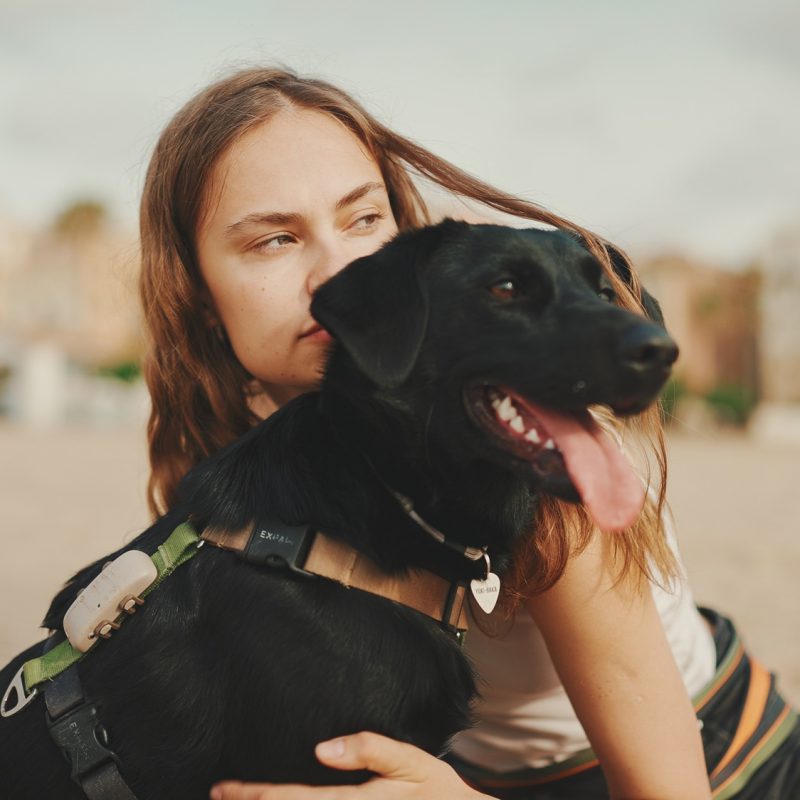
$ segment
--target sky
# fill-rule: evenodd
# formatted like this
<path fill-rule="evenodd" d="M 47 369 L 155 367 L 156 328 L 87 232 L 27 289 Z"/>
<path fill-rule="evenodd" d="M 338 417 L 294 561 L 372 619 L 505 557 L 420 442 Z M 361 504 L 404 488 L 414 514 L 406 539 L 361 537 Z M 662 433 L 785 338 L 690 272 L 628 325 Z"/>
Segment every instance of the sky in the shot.
<path fill-rule="evenodd" d="M 537 202 L 605 236 L 637 255 L 677 252 L 736 269 L 753 261 L 780 228 L 800 222 L 800 5 L 794 0 L 562 0 L 558 3 L 535 0 L 406 0 L 392 3 L 381 0 L 216 0 L 0 0 L 0 216 L 41 227 L 74 199 L 104 201 L 120 224 L 133 228 L 146 164 L 161 127 L 195 91 L 239 66 L 277 62 L 327 79 L 350 91 L 384 122 L 481 178 Z"/>

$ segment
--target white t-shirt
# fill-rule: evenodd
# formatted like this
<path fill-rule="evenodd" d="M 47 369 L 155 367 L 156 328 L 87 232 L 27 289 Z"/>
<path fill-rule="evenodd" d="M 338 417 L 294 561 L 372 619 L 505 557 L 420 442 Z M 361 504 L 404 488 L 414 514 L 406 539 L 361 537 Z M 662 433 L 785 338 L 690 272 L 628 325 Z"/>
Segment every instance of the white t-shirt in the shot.
<path fill-rule="evenodd" d="M 539 629 L 524 609 L 519 609 L 513 625 L 507 634 L 500 637 L 489 637 L 472 623 L 466 637 L 465 649 L 478 674 L 481 697 L 475 708 L 477 725 L 457 735 L 452 748 L 456 755 L 467 761 L 498 772 L 545 766 L 561 761 L 591 746 L 556 672 Z M 683 572 L 683 567 L 669 520 L 664 520 L 667 538 L 676 555 L 682 576 L 666 589 L 653 584 L 652 591 L 672 651 L 689 695 L 694 696 L 712 679 L 715 669 L 716 655 L 711 633 L 696 608 Z"/>

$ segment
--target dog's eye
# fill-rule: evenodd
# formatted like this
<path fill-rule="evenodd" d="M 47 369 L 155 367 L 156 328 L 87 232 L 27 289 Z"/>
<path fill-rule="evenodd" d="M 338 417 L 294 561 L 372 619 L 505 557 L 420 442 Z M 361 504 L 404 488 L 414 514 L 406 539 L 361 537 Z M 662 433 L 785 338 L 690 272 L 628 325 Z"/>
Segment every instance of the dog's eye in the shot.
<path fill-rule="evenodd" d="M 616 294 L 611 287 L 602 287 L 598 292 L 598 296 L 603 299 L 610 303 L 614 303 L 616 300 Z"/>
<path fill-rule="evenodd" d="M 516 285 L 512 279 L 503 279 L 490 286 L 489 289 L 492 295 L 502 300 L 509 300 L 515 298 L 519 293 Z"/>

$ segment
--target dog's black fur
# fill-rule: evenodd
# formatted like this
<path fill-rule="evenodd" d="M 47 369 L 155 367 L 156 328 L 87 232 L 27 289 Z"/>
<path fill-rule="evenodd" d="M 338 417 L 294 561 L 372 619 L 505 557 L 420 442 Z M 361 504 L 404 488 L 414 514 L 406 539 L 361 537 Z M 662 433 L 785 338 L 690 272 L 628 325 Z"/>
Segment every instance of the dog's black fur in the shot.
<path fill-rule="evenodd" d="M 187 476 L 182 486 L 182 503 L 127 546 L 151 553 L 187 515 L 198 524 L 233 530 L 267 517 L 308 524 L 355 545 L 392 573 L 420 565 L 452 579 L 470 580 L 482 568 L 437 543 L 408 518 L 386 485 L 411 497 L 426 520 L 463 545 L 488 546 L 493 564 L 501 568 L 515 539 L 528 530 L 537 491 L 577 497 L 557 453 L 543 452 L 530 461 L 513 454 L 483 425 L 474 405 L 484 384 L 507 386 L 541 404 L 576 412 L 598 402 L 631 414 L 652 403 L 667 375 L 676 351 L 661 327 L 614 304 L 611 285 L 600 266 L 574 236 L 565 233 L 446 223 L 400 236 L 376 254 L 357 261 L 318 290 L 311 312 L 335 337 L 321 392 L 301 396 Z M 85 692 L 95 702 L 127 781 L 140 800 L 198 798 L 219 778 L 336 783 L 365 777 L 321 768 L 313 756 L 313 745 L 323 739 L 366 728 L 440 752 L 454 733 L 467 726 L 476 684 L 454 637 L 425 616 L 384 599 L 322 579 L 305 579 L 286 570 L 252 567 L 230 553 L 207 546 L 152 593 L 142 608 L 107 642 L 99 642 L 78 666 Z M 13 717 L 0 720 L 0 777 L 4 799 L 82 798 L 46 729 L 41 698 Z M 55 598 L 43 625 L 60 630 L 65 610 L 111 555 L 84 569 Z M 22 662 L 41 653 L 39 644 L 16 658 L 2 673 L 3 690 Z"/>

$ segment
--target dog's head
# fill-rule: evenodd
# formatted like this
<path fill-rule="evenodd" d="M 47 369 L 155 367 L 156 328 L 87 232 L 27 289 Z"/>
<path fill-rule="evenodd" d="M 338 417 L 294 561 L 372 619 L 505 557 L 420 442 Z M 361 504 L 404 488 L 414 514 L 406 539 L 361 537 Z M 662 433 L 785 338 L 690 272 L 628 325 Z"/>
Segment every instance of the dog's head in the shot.
<path fill-rule="evenodd" d="M 333 359 L 344 357 L 359 373 L 370 397 L 415 417 L 428 436 L 425 447 L 454 467 L 481 459 L 525 477 L 529 484 L 569 500 L 583 499 L 602 528 L 630 525 L 631 505 L 641 501 L 641 486 L 609 437 L 600 431 L 587 408 L 601 404 L 624 416 L 642 411 L 654 401 L 670 373 L 678 349 L 658 322 L 617 306 L 613 284 L 602 267 L 574 235 L 565 232 L 446 222 L 399 236 L 374 255 L 357 260 L 319 289 L 312 303 L 311 313 L 339 342 Z M 642 303 L 655 317 L 659 306 L 647 295 Z M 637 491 L 640 500 L 624 499 Z"/>

